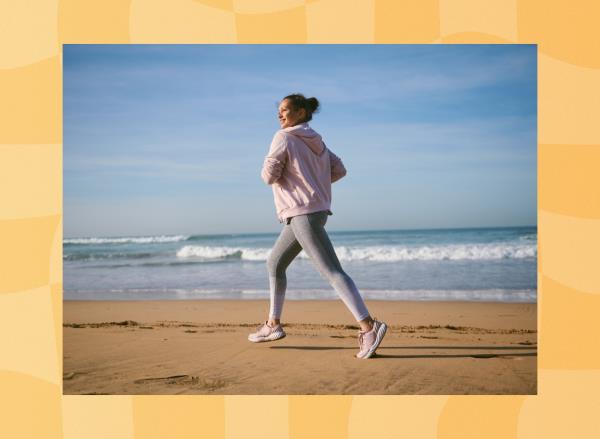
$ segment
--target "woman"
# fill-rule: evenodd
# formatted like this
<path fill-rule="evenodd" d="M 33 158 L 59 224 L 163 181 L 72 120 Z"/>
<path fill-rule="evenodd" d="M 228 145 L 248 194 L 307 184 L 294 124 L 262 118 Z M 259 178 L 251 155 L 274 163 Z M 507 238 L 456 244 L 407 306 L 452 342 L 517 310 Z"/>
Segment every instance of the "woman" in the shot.
<path fill-rule="evenodd" d="M 343 271 L 334 249 L 324 228 L 328 215 L 333 214 L 330 210 L 331 198 L 331 184 L 346 175 L 346 171 L 340 159 L 327 148 L 320 137 L 308 124 L 319 105 L 317 98 L 306 98 L 301 94 L 291 94 L 281 101 L 278 114 L 281 128 L 275 135 L 263 165 L 261 176 L 266 183 L 272 186 L 278 218 L 285 225 L 267 260 L 270 289 L 270 311 L 268 320 L 254 333 L 247 338 L 253 342 L 273 341 L 286 336 L 280 321 L 286 288 L 286 269 L 303 248 L 322 276 L 327 279 L 356 319 L 361 328 L 358 335 L 360 350 L 355 357 L 365 359 L 372 356 L 383 338 L 387 329 L 386 324 L 371 317 L 361 296 L 352 279 Z"/>

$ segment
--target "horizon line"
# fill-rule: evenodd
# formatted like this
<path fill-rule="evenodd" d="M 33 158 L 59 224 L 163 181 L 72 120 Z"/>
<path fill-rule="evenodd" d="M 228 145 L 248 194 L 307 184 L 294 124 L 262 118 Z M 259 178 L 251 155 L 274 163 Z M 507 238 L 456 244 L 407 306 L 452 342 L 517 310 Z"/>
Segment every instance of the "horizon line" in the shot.
<path fill-rule="evenodd" d="M 154 234 L 132 235 L 131 234 L 125 235 L 97 236 L 71 236 L 67 237 L 63 236 L 63 241 L 67 239 L 103 238 L 137 238 L 161 236 L 215 236 L 248 235 L 275 235 L 280 232 L 236 232 L 234 233 L 160 233 Z M 455 230 L 484 229 L 519 228 L 536 227 L 537 225 L 496 226 L 483 226 L 449 227 L 417 228 L 374 229 L 333 230 L 328 230 L 328 232 L 335 233 L 344 233 L 363 232 L 367 231 L 372 232 L 414 231 L 428 231 Z"/>

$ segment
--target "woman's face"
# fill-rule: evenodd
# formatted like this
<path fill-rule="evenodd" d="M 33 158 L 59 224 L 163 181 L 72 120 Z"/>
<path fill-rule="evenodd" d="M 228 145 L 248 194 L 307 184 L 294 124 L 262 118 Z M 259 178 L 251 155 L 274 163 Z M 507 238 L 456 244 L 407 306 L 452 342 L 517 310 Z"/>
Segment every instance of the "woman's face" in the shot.
<path fill-rule="evenodd" d="M 300 123 L 304 120 L 305 114 L 305 109 L 300 109 L 295 112 L 288 99 L 285 99 L 279 104 L 278 115 L 281 128 L 285 128 L 294 126 Z"/>

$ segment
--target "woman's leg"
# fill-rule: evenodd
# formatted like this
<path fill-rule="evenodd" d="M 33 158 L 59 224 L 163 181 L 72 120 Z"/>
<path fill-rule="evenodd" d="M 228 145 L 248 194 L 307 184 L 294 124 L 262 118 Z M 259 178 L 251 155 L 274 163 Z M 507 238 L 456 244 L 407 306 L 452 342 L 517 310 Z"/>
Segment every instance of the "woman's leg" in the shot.
<path fill-rule="evenodd" d="M 267 260 L 267 268 L 269 277 L 270 293 L 270 304 L 269 321 L 275 321 L 279 322 L 285 297 L 286 287 L 287 287 L 286 270 L 289 265 L 302 249 L 302 247 L 296 239 L 291 226 L 286 224 L 283 228 Z"/>
<path fill-rule="evenodd" d="M 360 322 L 363 329 L 372 326 L 372 320 L 364 302 L 353 280 L 344 272 L 338 259 L 333 246 L 324 228 L 328 216 L 326 212 L 319 212 L 311 214 L 292 217 L 291 225 L 296 239 L 308 255 L 322 276 L 327 279 L 353 315 L 357 322 Z"/>

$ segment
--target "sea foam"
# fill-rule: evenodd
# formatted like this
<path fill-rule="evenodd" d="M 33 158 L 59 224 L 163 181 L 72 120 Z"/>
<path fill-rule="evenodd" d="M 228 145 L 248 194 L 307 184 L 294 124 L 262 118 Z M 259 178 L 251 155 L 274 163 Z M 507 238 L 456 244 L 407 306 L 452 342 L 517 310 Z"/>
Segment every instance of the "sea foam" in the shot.
<path fill-rule="evenodd" d="M 67 238 L 63 240 L 63 244 L 81 244 L 85 245 L 96 244 L 119 244 L 134 243 L 138 244 L 157 243 L 163 243 L 183 241 L 187 240 L 190 236 L 182 235 L 161 235 L 157 236 L 127 237 L 101 238 L 92 237 L 90 238 Z"/>
<path fill-rule="evenodd" d="M 266 261 L 270 249 L 262 248 L 244 248 L 236 247 L 214 246 L 199 246 L 187 245 L 178 250 L 176 254 L 178 258 L 194 258 L 214 260 L 215 259 L 240 259 L 254 261 Z"/>
<path fill-rule="evenodd" d="M 409 247 L 405 246 L 340 246 L 335 248 L 339 259 L 345 261 L 361 261 L 388 262 L 413 261 L 458 260 L 486 260 L 535 258 L 537 254 L 537 246 L 530 244 L 491 243 L 489 244 L 469 244 Z M 252 261 L 266 261 L 271 251 L 269 248 L 258 248 L 215 246 L 197 246 L 187 245 L 177 251 L 177 258 L 194 258 L 211 260 L 218 259 L 238 259 Z M 306 259 L 308 255 L 303 251 L 299 254 L 300 258 Z"/>

